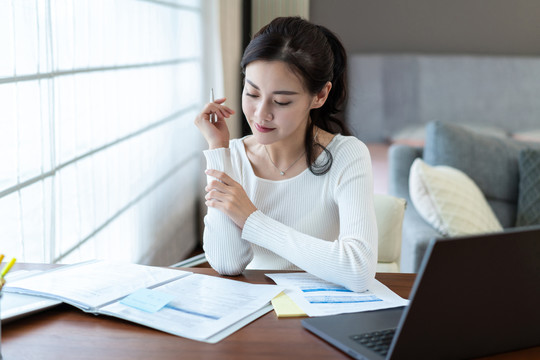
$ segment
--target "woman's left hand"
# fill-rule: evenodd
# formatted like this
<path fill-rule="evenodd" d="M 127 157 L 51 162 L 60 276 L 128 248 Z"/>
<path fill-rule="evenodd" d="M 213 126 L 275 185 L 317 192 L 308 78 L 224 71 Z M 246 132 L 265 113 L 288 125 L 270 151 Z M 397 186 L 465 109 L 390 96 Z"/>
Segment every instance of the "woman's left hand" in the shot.
<path fill-rule="evenodd" d="M 242 229 L 248 217 L 257 209 L 251 201 L 242 186 L 225 173 L 217 170 L 205 170 L 207 175 L 217 178 L 219 180 L 211 180 L 205 189 L 207 193 L 205 197 L 207 206 L 215 208 L 223 212 L 238 226 Z"/>

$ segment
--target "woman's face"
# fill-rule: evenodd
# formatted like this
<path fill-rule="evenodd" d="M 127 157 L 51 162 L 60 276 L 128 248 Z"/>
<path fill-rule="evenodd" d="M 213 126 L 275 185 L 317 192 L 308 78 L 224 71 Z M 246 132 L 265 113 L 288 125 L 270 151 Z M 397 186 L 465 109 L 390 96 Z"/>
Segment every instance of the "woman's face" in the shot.
<path fill-rule="evenodd" d="M 242 96 L 242 108 L 253 134 L 258 142 L 265 145 L 281 141 L 303 141 L 306 127 L 308 122 L 310 109 L 317 107 L 317 96 L 310 94 L 304 87 L 302 82 L 296 74 L 292 72 L 283 61 L 262 61 L 258 60 L 247 65 L 245 72 L 245 83 Z"/>

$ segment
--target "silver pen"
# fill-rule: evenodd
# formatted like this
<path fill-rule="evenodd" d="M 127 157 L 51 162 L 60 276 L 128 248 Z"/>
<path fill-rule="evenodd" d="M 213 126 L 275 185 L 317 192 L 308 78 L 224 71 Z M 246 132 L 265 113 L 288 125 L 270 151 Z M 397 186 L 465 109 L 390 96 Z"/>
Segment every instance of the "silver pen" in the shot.
<path fill-rule="evenodd" d="M 209 118 L 210 123 L 217 123 L 217 116 L 213 113 L 210 114 L 210 120 Z M 213 88 L 211 88 L 210 95 L 210 101 L 213 102 L 214 102 L 214 93 Z"/>

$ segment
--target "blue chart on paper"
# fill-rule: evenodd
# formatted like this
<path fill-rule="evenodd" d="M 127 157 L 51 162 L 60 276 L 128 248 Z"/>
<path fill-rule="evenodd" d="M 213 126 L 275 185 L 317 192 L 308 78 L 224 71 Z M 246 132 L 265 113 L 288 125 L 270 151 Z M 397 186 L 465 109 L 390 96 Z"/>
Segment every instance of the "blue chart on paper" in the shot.
<path fill-rule="evenodd" d="M 309 302 L 313 304 L 317 304 L 332 303 L 332 304 L 339 303 L 356 303 L 371 302 L 382 301 L 381 299 L 373 295 L 365 296 L 307 296 L 306 298 Z"/>
<path fill-rule="evenodd" d="M 337 288 L 304 288 L 303 287 L 302 292 L 315 292 L 326 291 L 345 292 L 352 292 L 352 291 L 345 288 L 335 287 Z"/>

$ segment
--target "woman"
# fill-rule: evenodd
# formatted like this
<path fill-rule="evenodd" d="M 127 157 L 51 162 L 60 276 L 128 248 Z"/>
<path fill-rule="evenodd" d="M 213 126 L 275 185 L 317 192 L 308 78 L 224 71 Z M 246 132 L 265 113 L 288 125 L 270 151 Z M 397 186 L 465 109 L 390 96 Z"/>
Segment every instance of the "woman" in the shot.
<path fill-rule="evenodd" d="M 348 134 L 341 121 L 332 116 L 341 109 L 346 97 L 346 52 L 336 36 L 325 28 L 296 17 L 276 18 L 256 34 L 244 52 L 241 64 L 245 77 L 242 99 L 242 109 L 254 135 L 230 141 L 225 119 L 235 112 L 223 104 L 225 99 L 218 99 L 206 105 L 195 121 L 210 146 L 206 152 L 208 181 L 206 199 L 208 212 L 205 218 L 204 249 L 210 265 L 221 274 L 234 275 L 241 273 L 246 267 L 257 269 L 301 269 L 328 281 L 342 285 L 354 291 L 365 291 L 374 277 L 377 258 L 377 230 L 373 201 L 373 182 L 369 152 L 363 143 Z M 217 116 L 217 122 L 209 122 L 211 115 Z"/>

